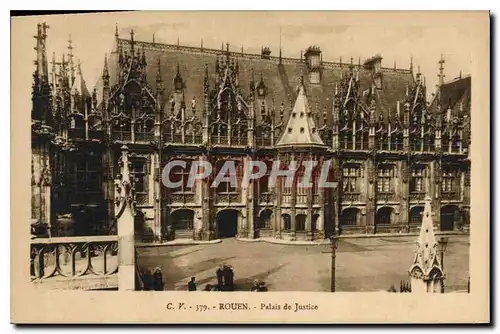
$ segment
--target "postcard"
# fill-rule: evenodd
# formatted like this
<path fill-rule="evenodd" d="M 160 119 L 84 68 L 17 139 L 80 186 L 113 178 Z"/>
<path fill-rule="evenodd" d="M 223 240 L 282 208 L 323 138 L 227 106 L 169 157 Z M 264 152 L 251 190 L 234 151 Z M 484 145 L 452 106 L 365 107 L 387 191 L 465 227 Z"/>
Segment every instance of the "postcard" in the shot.
<path fill-rule="evenodd" d="M 12 87 L 12 207 L 11 322 L 16 323 L 288 323 L 489 323 L 489 306 L 489 144 L 489 12 L 278 12 L 159 11 L 11 17 Z"/>

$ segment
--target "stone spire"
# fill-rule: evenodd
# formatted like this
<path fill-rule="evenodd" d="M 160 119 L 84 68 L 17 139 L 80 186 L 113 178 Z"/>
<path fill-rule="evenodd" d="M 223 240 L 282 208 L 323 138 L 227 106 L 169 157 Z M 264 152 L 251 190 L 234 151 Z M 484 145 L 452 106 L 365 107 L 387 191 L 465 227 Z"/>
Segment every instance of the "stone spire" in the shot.
<path fill-rule="evenodd" d="M 412 292 L 421 293 L 436 293 L 441 292 L 441 286 L 444 276 L 441 260 L 440 247 L 435 236 L 431 208 L 431 198 L 427 195 L 425 199 L 425 203 L 420 234 L 416 243 L 415 255 L 411 266 L 409 270 L 409 274 L 411 278 L 411 286 Z"/>
<path fill-rule="evenodd" d="M 289 146 L 325 146 L 318 133 L 316 126 L 314 122 L 312 113 L 309 107 L 303 83 L 301 82 L 295 104 L 289 117 L 288 122 L 277 144 L 278 147 Z"/>

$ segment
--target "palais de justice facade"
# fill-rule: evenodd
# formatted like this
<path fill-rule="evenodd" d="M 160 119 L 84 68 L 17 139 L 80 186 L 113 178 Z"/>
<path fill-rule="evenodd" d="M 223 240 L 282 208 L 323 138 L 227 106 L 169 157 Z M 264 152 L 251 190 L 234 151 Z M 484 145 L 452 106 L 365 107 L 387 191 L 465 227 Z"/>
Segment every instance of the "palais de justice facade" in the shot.
<path fill-rule="evenodd" d="M 51 225 L 51 235 L 84 235 L 117 233 L 114 221 L 115 180 L 120 172 L 122 150 L 127 151 L 134 183 L 136 234 L 142 240 L 161 241 L 183 238 L 202 240 L 233 236 L 244 238 L 270 237 L 297 240 L 322 239 L 334 233 L 347 234 L 404 233 L 417 231 L 421 223 L 425 195 L 431 195 L 437 228 L 443 230 L 467 230 L 469 226 L 470 182 L 470 76 L 444 82 L 444 59 L 438 63 L 439 85 L 429 102 L 425 79 L 410 61 L 409 68 L 384 67 L 378 54 L 364 61 L 351 59 L 334 62 L 324 61 L 320 47 L 310 46 L 296 58 L 272 56 L 270 47 L 263 47 L 261 54 L 249 54 L 223 43 L 219 50 L 193 47 L 135 40 L 133 31 L 124 38 L 116 32 L 113 53 L 103 56 L 102 77 L 94 89 L 87 87 L 80 66 L 76 63 L 71 42 L 63 56 L 47 55 L 46 46 L 48 27 L 40 23 L 36 37 L 36 68 L 33 77 L 32 142 L 32 216 L 34 220 Z M 332 159 L 330 181 L 338 182 L 337 189 L 286 187 L 281 178 L 274 187 L 269 187 L 269 174 L 245 187 L 233 187 L 228 181 L 213 189 L 209 186 L 224 161 L 234 160 L 241 180 L 243 163 L 251 159 L 267 161 L 316 160 L 320 169 L 325 160 Z M 187 187 L 189 166 L 195 160 L 210 161 L 214 166 L 214 176 Z M 174 159 L 187 161 L 187 170 L 173 169 L 170 177 L 181 184 L 177 189 L 168 189 L 160 183 L 162 170 L 167 162 Z M 299 170 L 295 183 L 303 177 Z"/>

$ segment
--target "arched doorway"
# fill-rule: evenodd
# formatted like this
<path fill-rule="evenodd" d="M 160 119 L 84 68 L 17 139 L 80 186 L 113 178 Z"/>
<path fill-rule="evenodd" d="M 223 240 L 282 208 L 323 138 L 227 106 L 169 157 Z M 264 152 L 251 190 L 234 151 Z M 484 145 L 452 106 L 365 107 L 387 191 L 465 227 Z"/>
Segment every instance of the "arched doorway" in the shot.
<path fill-rule="evenodd" d="M 424 207 L 420 206 L 414 206 L 410 211 L 409 217 L 409 221 L 410 225 L 419 226 L 421 226 L 423 217 L 422 216 L 424 209 Z"/>
<path fill-rule="evenodd" d="M 299 214 L 297 215 L 296 216 L 296 231 L 305 231 L 305 228 L 307 216 L 304 214 Z"/>
<path fill-rule="evenodd" d="M 340 219 L 340 225 L 345 226 L 354 226 L 358 224 L 358 221 L 359 209 L 355 208 L 348 208 L 344 210 L 343 209 Z"/>
<path fill-rule="evenodd" d="M 389 207 L 381 207 L 377 212 L 375 219 L 375 225 L 390 225 L 393 221 L 392 217 L 393 213 L 393 208 Z"/>
<path fill-rule="evenodd" d="M 272 214 L 273 214 L 272 210 L 268 209 L 264 209 L 260 214 L 258 218 L 258 222 L 257 227 L 260 228 L 266 229 L 268 228 L 272 228 Z"/>
<path fill-rule="evenodd" d="M 448 205 L 441 208 L 440 217 L 440 230 L 443 231 L 450 231 L 454 230 L 455 223 L 456 221 L 457 223 L 460 218 L 458 207 L 454 205 Z"/>
<path fill-rule="evenodd" d="M 227 209 L 221 211 L 217 213 L 216 220 L 218 238 L 231 238 L 237 236 L 238 223 L 239 211 L 231 209 Z"/>
<path fill-rule="evenodd" d="M 176 231 L 183 230 L 193 230 L 194 226 L 194 212 L 191 210 L 184 209 L 180 209 L 173 212 L 170 219 L 174 228 Z"/>

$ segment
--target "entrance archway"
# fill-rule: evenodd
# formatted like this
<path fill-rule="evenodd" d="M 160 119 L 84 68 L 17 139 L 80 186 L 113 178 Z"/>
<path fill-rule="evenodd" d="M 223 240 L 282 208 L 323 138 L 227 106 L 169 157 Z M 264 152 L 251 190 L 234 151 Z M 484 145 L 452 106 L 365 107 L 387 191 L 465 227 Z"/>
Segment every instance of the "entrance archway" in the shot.
<path fill-rule="evenodd" d="M 410 211 L 410 219 L 409 217 L 410 223 L 411 225 L 420 226 L 422 223 L 422 217 L 424 209 L 424 207 L 422 206 L 414 206 Z"/>
<path fill-rule="evenodd" d="M 440 230 L 443 231 L 450 231 L 454 230 L 455 221 L 456 221 L 460 220 L 458 207 L 454 205 L 448 205 L 441 208 L 440 217 Z"/>
<path fill-rule="evenodd" d="M 218 212 L 216 218 L 216 222 L 218 238 L 231 238 L 236 236 L 238 227 L 238 221 L 239 213 L 237 210 L 228 209 Z"/>
<path fill-rule="evenodd" d="M 359 209 L 355 208 L 347 208 L 342 211 L 340 219 L 340 224 L 343 226 L 354 226 L 358 224 L 358 218 L 360 213 Z"/>
<path fill-rule="evenodd" d="M 376 225 L 389 225 L 393 222 L 392 216 L 393 212 L 393 208 L 389 207 L 381 207 L 377 212 L 375 222 Z"/>

